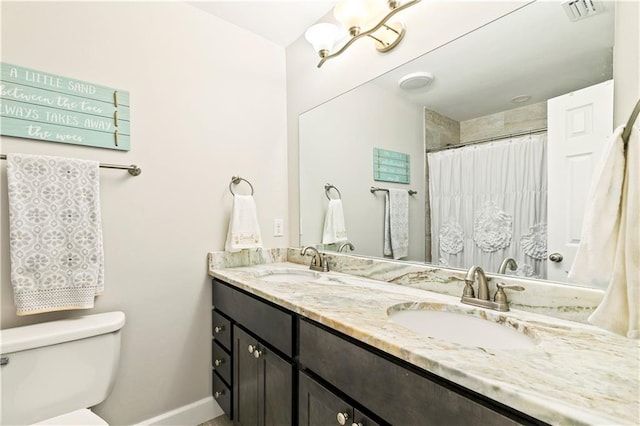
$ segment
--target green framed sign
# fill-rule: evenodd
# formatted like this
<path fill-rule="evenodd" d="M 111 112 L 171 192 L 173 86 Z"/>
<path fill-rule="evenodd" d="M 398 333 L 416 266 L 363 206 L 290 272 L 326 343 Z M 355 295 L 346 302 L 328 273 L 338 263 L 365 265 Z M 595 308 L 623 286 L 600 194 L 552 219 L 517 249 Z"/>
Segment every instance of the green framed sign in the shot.
<path fill-rule="evenodd" d="M 5 63 L 0 63 L 0 134 L 8 136 L 65 143 L 120 150 L 130 151 L 130 111 L 129 92 Z"/>
<path fill-rule="evenodd" d="M 392 151 L 376 148 L 373 149 L 373 161 L 374 181 L 380 181 L 410 184 L 410 155 L 408 154 Z"/>

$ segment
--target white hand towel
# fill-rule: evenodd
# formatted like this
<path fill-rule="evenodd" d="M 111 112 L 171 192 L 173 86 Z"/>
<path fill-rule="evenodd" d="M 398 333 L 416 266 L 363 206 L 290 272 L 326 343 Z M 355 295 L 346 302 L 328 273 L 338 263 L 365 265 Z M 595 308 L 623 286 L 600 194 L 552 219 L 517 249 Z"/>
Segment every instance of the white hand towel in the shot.
<path fill-rule="evenodd" d="M 395 259 L 400 259 L 408 256 L 409 246 L 409 231 L 408 226 L 409 212 L 408 207 L 409 195 L 407 190 L 390 189 L 385 195 L 384 244 L 383 253 L 387 256 L 391 256 Z"/>
<path fill-rule="evenodd" d="M 598 280 L 604 279 L 608 284 L 603 300 L 588 320 L 595 325 L 621 335 L 636 339 L 640 338 L 640 160 L 640 141 L 637 128 L 632 131 L 627 145 L 626 166 L 621 135 L 624 126 L 616 129 L 605 151 L 605 158 L 596 174 L 597 179 L 591 189 L 591 204 L 587 212 L 582 233 L 582 239 L 569 277 L 588 281 L 592 273 Z"/>
<path fill-rule="evenodd" d="M 331 199 L 328 204 L 324 225 L 322 241 L 323 244 L 328 244 L 347 241 L 347 236 L 342 201 L 339 199 Z"/>
<path fill-rule="evenodd" d="M 99 163 L 93 161 L 25 154 L 7 154 L 7 162 L 11 271 L 11 279 L 18 316 L 52 311 L 93 308 L 95 296 L 104 290 L 103 246 L 99 194 Z"/>
<path fill-rule="evenodd" d="M 257 217 L 255 202 L 253 196 L 249 195 L 234 195 L 233 202 L 225 248 L 226 251 L 235 252 L 245 249 L 258 248 L 262 247 L 261 235 Z"/>

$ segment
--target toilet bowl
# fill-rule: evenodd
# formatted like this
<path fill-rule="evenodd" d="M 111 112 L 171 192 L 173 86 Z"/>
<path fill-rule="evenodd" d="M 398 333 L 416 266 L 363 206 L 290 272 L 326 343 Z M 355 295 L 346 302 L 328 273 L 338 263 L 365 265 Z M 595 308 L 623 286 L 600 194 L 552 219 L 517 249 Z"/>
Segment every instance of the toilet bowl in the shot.
<path fill-rule="evenodd" d="M 2 360 L 0 370 L 0 408 L 0 425 L 108 425 L 105 421 L 88 409 L 104 401 L 110 393 L 114 385 L 120 354 L 121 330 L 125 322 L 125 315 L 121 312 L 109 312 L 0 330 L 0 352 Z"/>

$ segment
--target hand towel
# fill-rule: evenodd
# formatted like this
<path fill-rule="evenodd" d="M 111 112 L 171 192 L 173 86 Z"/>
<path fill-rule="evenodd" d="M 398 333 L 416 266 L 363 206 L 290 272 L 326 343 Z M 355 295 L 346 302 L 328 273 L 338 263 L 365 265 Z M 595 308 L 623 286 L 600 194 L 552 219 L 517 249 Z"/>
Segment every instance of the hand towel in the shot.
<path fill-rule="evenodd" d="M 322 244 L 328 244 L 347 241 L 347 236 L 342 201 L 339 199 L 331 199 L 328 204 L 323 231 Z"/>
<path fill-rule="evenodd" d="M 619 211 L 624 175 L 624 167 L 625 161 L 621 136 L 624 125 L 615 130 L 605 145 L 602 157 L 595 170 L 589 192 L 588 202 L 584 213 L 581 234 L 581 238 L 574 261 L 568 275 L 569 281 L 602 288 L 607 288 L 614 266 L 620 221 Z"/>
<path fill-rule="evenodd" d="M 604 191 L 612 194 L 607 200 L 612 205 L 603 205 L 589 206 L 600 210 L 591 213 L 590 220 L 583 229 L 583 236 L 590 236 L 587 243 L 596 244 L 593 235 L 598 236 L 598 231 L 607 231 L 612 234 L 603 247 L 612 252 L 603 252 L 600 259 L 588 255 L 598 254 L 598 250 L 592 246 L 579 247 L 575 265 L 572 271 L 574 277 L 580 277 L 592 272 L 600 277 L 608 277 L 608 285 L 603 300 L 588 320 L 592 324 L 618 334 L 636 339 L 640 338 L 640 170 L 640 139 L 637 127 L 632 130 L 627 146 L 626 160 L 623 153 L 622 128 L 617 128 L 608 146 L 606 158 L 603 162 L 605 168 L 616 167 L 621 169 L 614 173 L 610 170 L 600 169 L 600 178 L 594 183 L 591 200 L 600 201 Z M 593 265 L 584 272 L 581 268 L 587 268 L 586 260 L 594 261 Z M 610 228 L 602 230 L 599 220 Z M 616 214 L 618 220 L 614 221 L 608 215 Z M 615 246 L 611 247 L 612 242 L 608 240 L 615 240 Z M 624 177 L 618 176 L 624 169 Z M 608 179 L 613 173 L 615 179 Z"/>
<path fill-rule="evenodd" d="M 408 218 L 409 214 L 408 207 L 408 190 L 389 189 L 385 194 L 384 244 L 383 254 L 386 256 L 391 256 L 395 259 L 400 259 L 408 256 L 409 240 Z"/>
<path fill-rule="evenodd" d="M 227 237 L 226 239 L 225 250 L 231 252 L 237 252 L 243 249 L 262 248 L 262 243 L 260 230 L 257 218 L 256 206 L 253 196 L 249 195 L 234 195 L 233 203 Z"/>
<path fill-rule="evenodd" d="M 99 163 L 94 161 L 26 154 L 7 154 L 7 177 L 8 185 L 11 279 L 18 316 L 52 311 L 93 308 L 95 296 L 103 292 L 104 284 L 103 242 L 99 195 Z"/>

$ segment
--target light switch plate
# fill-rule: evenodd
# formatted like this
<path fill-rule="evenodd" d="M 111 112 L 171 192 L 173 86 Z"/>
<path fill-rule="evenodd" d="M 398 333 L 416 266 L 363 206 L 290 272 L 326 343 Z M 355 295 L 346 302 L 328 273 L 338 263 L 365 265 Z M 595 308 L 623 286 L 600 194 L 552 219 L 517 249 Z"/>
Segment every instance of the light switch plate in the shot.
<path fill-rule="evenodd" d="M 283 219 L 274 219 L 273 234 L 273 236 L 278 237 L 280 237 L 284 235 L 283 230 Z"/>

